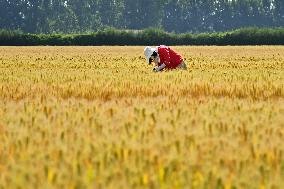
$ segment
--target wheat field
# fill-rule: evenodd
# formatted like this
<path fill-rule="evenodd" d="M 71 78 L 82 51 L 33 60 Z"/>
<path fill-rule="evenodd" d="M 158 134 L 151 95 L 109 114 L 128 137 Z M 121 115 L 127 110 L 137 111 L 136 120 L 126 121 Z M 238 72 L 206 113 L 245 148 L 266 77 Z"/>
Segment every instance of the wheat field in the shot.
<path fill-rule="evenodd" d="M 236 47 L 172 47 L 186 58 L 189 69 L 185 71 L 179 70 L 152 73 L 152 67 L 147 65 L 143 55 L 143 47 L 0 47 L 0 188 L 98 188 L 107 189 L 158 188 L 171 189 L 188 188 L 223 189 L 244 188 L 263 189 L 268 188 L 279 189 L 284 187 L 284 46 Z"/>

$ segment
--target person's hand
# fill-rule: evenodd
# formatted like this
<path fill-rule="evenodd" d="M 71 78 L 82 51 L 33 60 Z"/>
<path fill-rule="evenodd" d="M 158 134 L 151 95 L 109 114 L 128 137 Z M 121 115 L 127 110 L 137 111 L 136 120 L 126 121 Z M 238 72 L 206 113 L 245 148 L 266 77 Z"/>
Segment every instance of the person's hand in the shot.
<path fill-rule="evenodd" d="M 158 67 L 154 67 L 153 72 L 158 72 L 158 70 L 159 72 Z"/>

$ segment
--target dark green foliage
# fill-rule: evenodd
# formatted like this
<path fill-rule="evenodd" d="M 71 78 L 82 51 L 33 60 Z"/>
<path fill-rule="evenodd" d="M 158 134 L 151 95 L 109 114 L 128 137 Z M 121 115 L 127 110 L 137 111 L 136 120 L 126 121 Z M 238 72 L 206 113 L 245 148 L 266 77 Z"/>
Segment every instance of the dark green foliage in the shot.
<path fill-rule="evenodd" d="M 29 33 L 43 33 L 47 34 L 58 33 L 63 33 L 67 34 L 96 32 L 109 27 L 120 29 L 142 30 L 149 27 L 160 28 L 168 32 L 183 33 L 218 32 L 247 27 L 284 27 L 284 0 L 178 0 L 82 0 L 0 0 L 0 29 L 16 30 L 19 29 L 24 32 Z M 65 39 L 57 39 L 60 41 Z M 112 35 L 117 35 L 113 32 Z"/>
<path fill-rule="evenodd" d="M 162 30 L 153 28 L 140 31 L 131 31 L 110 29 L 106 29 L 98 32 L 87 34 L 71 34 L 67 35 L 63 34 L 28 34 L 17 31 L 0 30 L 0 45 L 7 45 L 11 46 L 15 45 L 19 46 L 30 45 L 30 46 L 37 45 L 56 45 L 61 46 L 70 45 L 89 46 L 112 45 L 158 45 L 162 44 L 171 45 L 284 45 L 284 28 L 266 29 L 268 28 L 245 28 L 236 30 L 229 32 L 209 33 L 193 34 L 189 33 L 183 34 L 167 33 Z"/>

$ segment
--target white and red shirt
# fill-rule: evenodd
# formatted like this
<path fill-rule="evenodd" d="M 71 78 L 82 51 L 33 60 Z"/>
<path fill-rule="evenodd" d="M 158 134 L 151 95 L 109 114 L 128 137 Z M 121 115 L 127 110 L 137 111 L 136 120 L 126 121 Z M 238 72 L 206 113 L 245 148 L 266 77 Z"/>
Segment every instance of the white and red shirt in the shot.
<path fill-rule="evenodd" d="M 159 66 L 165 65 L 165 68 L 170 69 L 174 69 L 178 67 L 178 65 L 182 63 L 183 61 L 183 60 L 182 56 L 177 53 L 170 48 L 164 45 L 161 45 L 156 48 L 156 52 L 158 53 L 160 59 Z"/>

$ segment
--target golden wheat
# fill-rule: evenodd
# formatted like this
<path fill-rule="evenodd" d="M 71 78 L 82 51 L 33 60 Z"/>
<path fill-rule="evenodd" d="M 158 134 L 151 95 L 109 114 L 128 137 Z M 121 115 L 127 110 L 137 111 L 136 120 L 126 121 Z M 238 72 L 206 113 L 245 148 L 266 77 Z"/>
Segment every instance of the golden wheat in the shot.
<path fill-rule="evenodd" d="M 0 188 L 227 188 L 284 188 L 284 182 L 284 53 L 284 47 L 173 47 L 185 57 L 190 69 L 186 71 L 176 70 L 153 74 L 143 58 L 143 47 L 0 47 Z"/>

